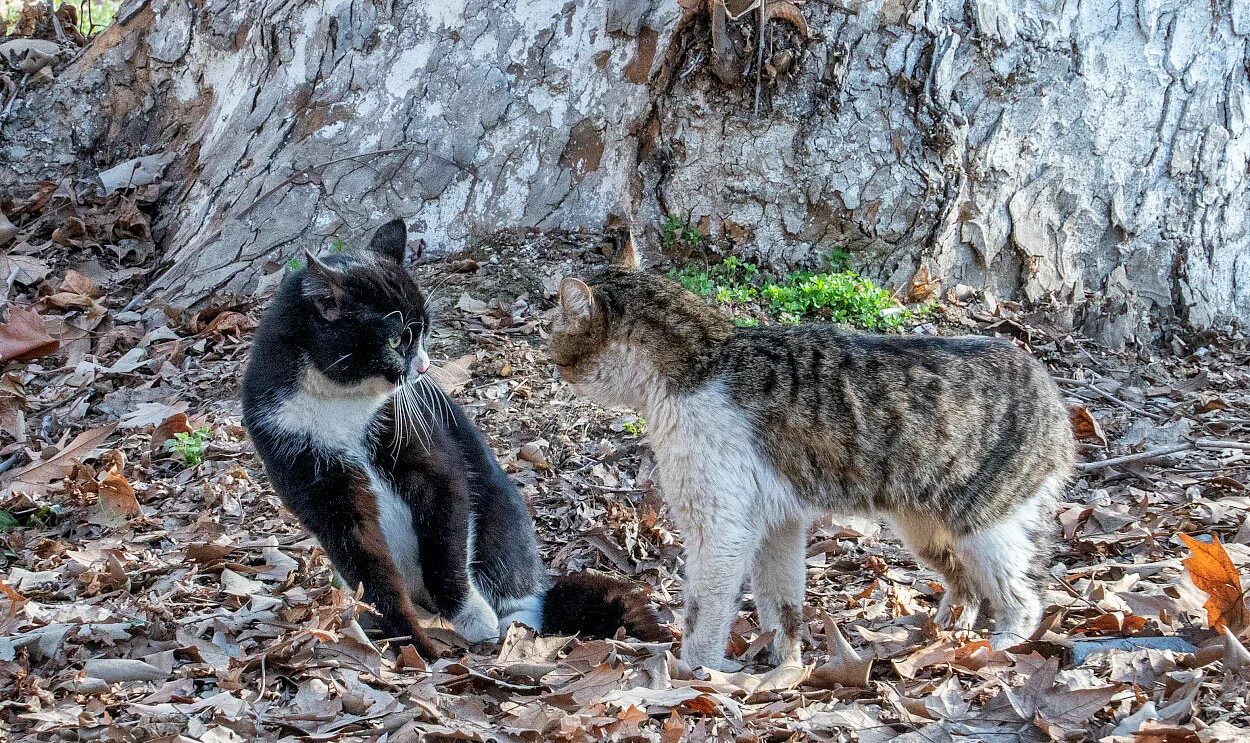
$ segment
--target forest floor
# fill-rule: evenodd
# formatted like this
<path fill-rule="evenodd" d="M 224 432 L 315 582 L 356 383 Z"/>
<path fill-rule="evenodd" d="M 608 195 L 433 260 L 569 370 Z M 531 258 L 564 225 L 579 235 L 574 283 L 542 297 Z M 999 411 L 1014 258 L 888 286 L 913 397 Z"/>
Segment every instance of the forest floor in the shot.
<path fill-rule="evenodd" d="M 147 275 L 144 235 L 114 239 L 104 251 L 82 234 L 121 234 L 143 221 L 138 210 L 129 221 L 60 231 L 54 252 L 21 242 L 0 260 L 0 279 L 8 279 L 0 355 L 0 725 L 13 740 L 300 740 L 975 741 L 1087 740 L 1132 741 L 1234 741 L 1250 723 L 1246 610 L 1238 576 L 1250 562 L 1250 450 L 1250 359 L 1244 341 L 1212 337 L 1154 352 L 1113 353 L 1058 328 L 1052 316 L 973 296 L 944 304 L 918 332 L 1002 334 L 1029 348 L 1063 379 L 1085 462 L 1168 448 L 1175 453 L 1078 471 L 1056 520 L 1062 535 L 1054 560 L 1043 635 L 1008 652 L 992 652 L 982 636 L 952 638 L 930 622 L 940 587 L 887 530 L 864 518 L 828 517 L 813 528 L 808 547 L 806 668 L 769 670 L 748 597 L 731 640 L 740 673 L 691 673 L 667 645 L 535 636 L 516 626 L 501 643 L 468 647 L 441 624 L 448 657 L 428 661 L 372 645 L 354 619 L 369 609 L 332 583 L 329 562 L 271 491 L 239 422 L 238 384 L 261 303 L 233 298 L 188 317 L 151 308 L 123 309 Z M 642 422 L 577 399 L 556 379 L 544 347 L 556 280 L 603 260 L 594 244 L 537 239 L 429 262 L 416 269 L 437 297 L 433 351 L 453 378 L 452 391 L 481 428 L 533 508 L 545 557 L 554 571 L 596 568 L 650 585 L 663 618 L 679 629 L 681 540 L 667 518 Z M 1210 628 L 1226 624 L 1241 632 L 1241 642 Z M 27 226 L 42 204 L 13 218 Z"/>

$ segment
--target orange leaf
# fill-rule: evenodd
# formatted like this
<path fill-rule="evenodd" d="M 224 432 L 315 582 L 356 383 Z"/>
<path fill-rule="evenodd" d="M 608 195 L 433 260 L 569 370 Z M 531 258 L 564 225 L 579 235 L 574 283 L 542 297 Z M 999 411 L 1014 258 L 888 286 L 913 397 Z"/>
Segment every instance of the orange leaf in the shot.
<path fill-rule="evenodd" d="M 140 509 L 133 488 L 121 474 L 111 472 L 99 485 L 99 497 L 101 505 L 113 513 L 123 517 L 133 517 L 139 515 Z"/>
<path fill-rule="evenodd" d="M 59 346 L 59 342 L 47 334 L 46 325 L 43 318 L 34 309 L 24 310 L 15 306 L 9 309 L 8 320 L 0 325 L 0 362 L 16 359 L 26 361 L 53 353 Z"/>
<path fill-rule="evenodd" d="M 1209 543 L 1199 541 L 1185 534 L 1178 534 L 1180 538 L 1194 555 L 1182 561 L 1188 571 L 1195 586 L 1207 593 L 1209 597 L 1203 608 L 1207 610 L 1209 626 L 1218 631 L 1228 626 L 1237 632 L 1246 627 L 1249 619 L 1239 574 L 1219 539 L 1213 535 L 1213 542 Z"/>
<path fill-rule="evenodd" d="M 1069 409 L 1071 425 L 1076 438 L 1081 441 L 1094 441 L 1103 446 L 1107 446 L 1107 439 L 1099 423 L 1084 405 L 1072 405 Z"/>

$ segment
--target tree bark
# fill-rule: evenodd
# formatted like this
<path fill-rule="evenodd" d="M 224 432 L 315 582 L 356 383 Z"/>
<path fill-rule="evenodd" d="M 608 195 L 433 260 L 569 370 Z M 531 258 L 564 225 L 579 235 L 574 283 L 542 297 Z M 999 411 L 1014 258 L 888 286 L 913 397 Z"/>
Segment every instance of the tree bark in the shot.
<path fill-rule="evenodd" d="M 702 227 L 717 242 L 781 267 L 808 261 L 844 245 L 864 272 L 901 287 L 922 264 L 947 287 L 962 282 L 1007 297 L 1070 303 L 1089 330 L 1114 343 L 1176 319 L 1193 328 L 1219 327 L 1250 316 L 1250 164 L 1249 1 L 1076 2 L 1055 5 L 1023 0 L 910 0 L 768 3 L 761 51 L 758 12 L 730 13 L 714 42 L 712 15 L 722 0 L 601 0 L 586 2 L 467 0 L 446 2 L 149 0 L 127 4 L 118 22 L 56 85 L 96 101 L 101 116 L 79 122 L 65 146 L 164 149 L 180 155 L 170 176 L 186 182 L 164 199 L 159 227 L 166 266 L 151 291 L 184 306 L 221 291 L 252 292 L 272 284 L 286 259 L 337 236 L 350 242 L 392 215 L 404 216 L 434 251 L 452 251 L 505 231 L 599 230 L 615 219 L 652 227 L 672 213 Z M 659 246 L 657 230 L 639 230 L 645 249 Z"/>

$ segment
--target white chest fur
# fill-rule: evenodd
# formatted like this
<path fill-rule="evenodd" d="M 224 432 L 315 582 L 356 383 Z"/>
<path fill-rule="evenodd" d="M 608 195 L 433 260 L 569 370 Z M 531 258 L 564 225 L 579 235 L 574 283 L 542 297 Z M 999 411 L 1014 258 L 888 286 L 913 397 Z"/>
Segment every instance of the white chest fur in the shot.
<path fill-rule="evenodd" d="M 699 529 L 706 515 L 731 516 L 743 526 L 762 529 L 771 524 L 808 515 L 808 510 L 796 496 L 791 486 L 780 476 L 759 447 L 753 427 L 742 409 L 732 400 L 723 384 L 715 382 L 691 393 L 655 401 L 649 413 L 652 423 L 650 433 L 660 466 L 661 486 L 684 529 Z"/>

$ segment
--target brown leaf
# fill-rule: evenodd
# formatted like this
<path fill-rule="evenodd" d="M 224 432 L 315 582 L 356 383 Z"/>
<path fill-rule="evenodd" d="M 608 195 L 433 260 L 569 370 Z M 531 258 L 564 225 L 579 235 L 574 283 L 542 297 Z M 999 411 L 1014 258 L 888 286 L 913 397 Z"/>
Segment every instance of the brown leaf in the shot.
<path fill-rule="evenodd" d="M 828 620 L 825 625 L 827 650 L 829 654 L 827 662 L 815 668 L 807 681 L 807 685 L 819 688 L 831 689 L 839 686 L 856 687 L 867 687 L 874 659 L 871 654 L 862 655 L 852 647 L 835 622 Z"/>
<path fill-rule="evenodd" d="M 192 433 L 195 429 L 190 425 L 186 412 L 177 412 L 164 420 L 153 432 L 150 444 L 150 451 L 155 452 L 162 450 L 166 442 L 175 438 L 176 433 Z"/>
<path fill-rule="evenodd" d="M 82 295 L 93 298 L 103 297 L 103 291 L 87 276 L 70 268 L 65 275 L 58 289 L 59 291 Z"/>
<path fill-rule="evenodd" d="M 906 288 L 906 301 L 910 304 L 927 302 L 935 298 L 940 290 L 940 281 L 932 278 L 928 266 L 922 263 L 913 275 Z"/>
<path fill-rule="evenodd" d="M 1204 606 L 1207 612 L 1209 627 L 1221 631 L 1227 626 L 1238 632 L 1247 626 L 1248 614 L 1239 574 L 1218 537 L 1213 535 L 1211 543 L 1199 541 L 1181 532 L 1179 536 L 1194 555 L 1182 561 L 1195 585 L 1210 596 Z"/>
<path fill-rule="evenodd" d="M 59 342 L 48 335 L 45 321 L 34 309 L 24 310 L 15 306 L 9 309 L 8 320 L 0 325 L 0 362 L 12 360 L 27 361 L 51 354 L 59 348 Z"/>
<path fill-rule="evenodd" d="M 1105 435 L 1099 423 L 1085 406 L 1078 404 L 1069 406 L 1070 421 L 1074 434 L 1079 441 L 1093 441 L 1104 447 L 1108 443 Z"/>
<path fill-rule="evenodd" d="M 120 473 L 110 473 L 99 485 L 99 503 L 113 512 L 126 517 L 139 516 L 140 510 L 133 488 L 125 478 Z"/>
<path fill-rule="evenodd" d="M 51 482 L 66 477 L 74 467 L 76 461 L 86 456 L 94 449 L 100 446 L 115 430 L 116 425 L 108 425 L 78 434 L 67 446 L 51 456 L 32 463 L 14 473 L 0 490 L 0 494 L 24 490 L 41 491 Z"/>

